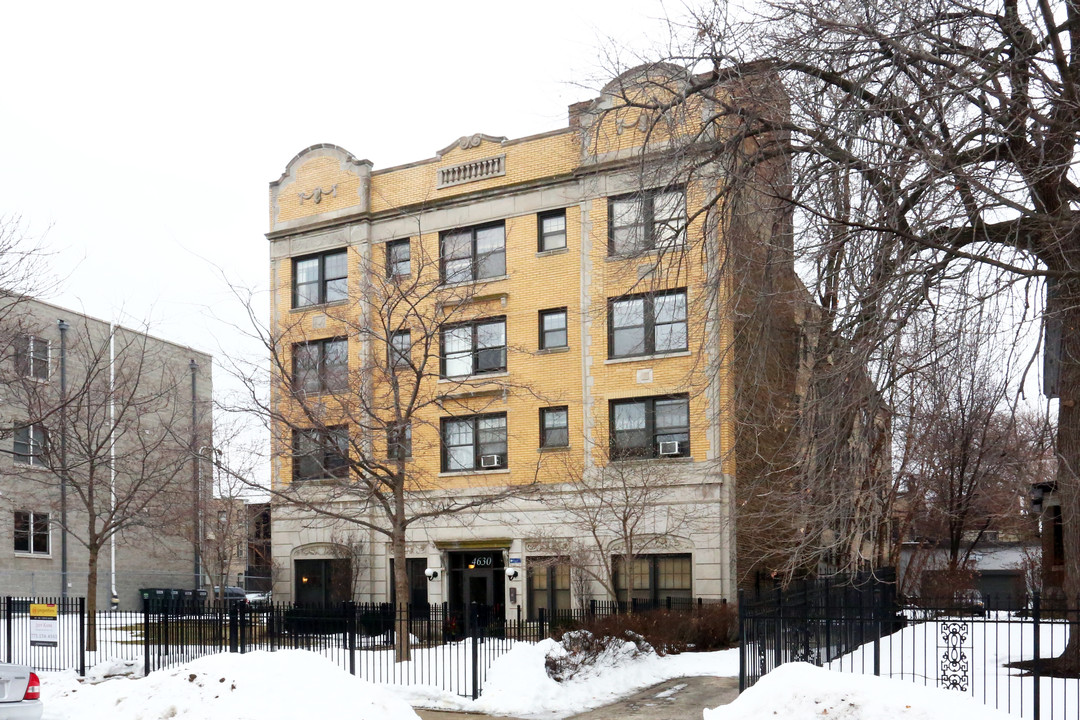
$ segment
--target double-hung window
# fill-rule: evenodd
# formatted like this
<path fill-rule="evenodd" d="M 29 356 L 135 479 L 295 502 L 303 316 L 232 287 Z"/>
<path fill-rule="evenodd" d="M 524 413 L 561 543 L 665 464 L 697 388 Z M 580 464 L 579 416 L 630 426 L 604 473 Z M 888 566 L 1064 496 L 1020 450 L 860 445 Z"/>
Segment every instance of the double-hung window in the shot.
<path fill-rule="evenodd" d="M 388 360 L 390 368 L 405 368 L 410 367 L 411 363 L 412 342 L 410 330 L 403 330 L 392 333 L 388 349 L 389 356 Z"/>
<path fill-rule="evenodd" d="M 568 343 L 567 326 L 567 310 L 565 307 L 549 310 L 544 310 L 539 312 L 539 341 L 540 349 L 549 349 L 566 347 Z"/>
<path fill-rule="evenodd" d="M 322 429 L 309 429 L 295 430 L 293 437 L 293 479 L 298 481 L 328 478 L 340 478 L 348 476 L 348 429 L 344 425 Z"/>
<path fill-rule="evenodd" d="M 688 456 L 690 452 L 689 431 L 689 403 L 687 395 L 638 398 L 610 401 L 611 447 L 611 459 L 670 457 Z"/>
<path fill-rule="evenodd" d="M 552 250 L 563 249 L 567 248 L 566 223 L 566 214 L 564 209 L 538 214 L 538 251 L 542 252 Z"/>
<path fill-rule="evenodd" d="M 44 455 L 46 440 L 46 430 L 41 424 L 33 424 L 15 428 L 13 438 L 13 462 L 17 464 L 40 466 L 45 465 Z"/>
<path fill-rule="evenodd" d="M 656 249 L 665 250 L 685 244 L 686 208 L 685 195 L 682 189 L 655 189 L 632 195 L 613 198 L 609 200 L 609 253 L 613 255 L 631 255 Z"/>
<path fill-rule="evenodd" d="M 50 551 L 49 517 L 47 513 L 20 511 L 14 511 L 14 552 L 19 553 L 48 555 Z"/>
<path fill-rule="evenodd" d="M 569 445 L 568 418 L 568 406 L 540 408 L 540 448 L 566 447 Z"/>
<path fill-rule="evenodd" d="M 335 392 L 343 390 L 348 386 L 348 341 L 344 338 L 332 338 L 293 345 L 293 383 L 295 393 L 314 394 Z"/>
<path fill-rule="evenodd" d="M 687 317 L 687 299 L 685 289 L 658 293 L 628 296 L 609 300 L 608 326 L 609 336 L 609 358 L 618 358 L 688 350 Z"/>
<path fill-rule="evenodd" d="M 387 429 L 387 457 L 390 459 L 397 459 L 404 460 L 412 456 L 411 422 L 403 422 L 401 423 L 392 423 Z"/>
<path fill-rule="evenodd" d="M 448 231 L 442 234 L 440 242 L 440 258 L 441 276 L 444 283 L 453 283 L 473 281 L 500 277 L 506 275 L 505 234 L 505 224 L 501 221 L 497 223 Z"/>
<path fill-rule="evenodd" d="M 452 418 L 443 418 L 441 422 L 442 440 L 442 472 L 503 469 L 507 467 L 507 424 L 505 412 Z"/>
<path fill-rule="evenodd" d="M 15 339 L 14 353 L 16 372 L 22 376 L 46 381 L 49 377 L 49 342 L 45 339 L 28 335 L 22 335 Z"/>
<path fill-rule="evenodd" d="M 341 250 L 293 259 L 293 307 L 298 308 L 330 303 L 346 299 L 347 295 L 347 251 Z"/>
<path fill-rule="evenodd" d="M 386 273 L 388 278 L 401 277 L 407 276 L 411 274 L 411 255 L 410 240 L 406 237 L 405 239 L 397 240 L 386 243 Z"/>
<path fill-rule="evenodd" d="M 441 373 L 443 377 L 459 377 L 507 370 L 506 330 L 505 317 L 484 319 L 445 327 L 441 330 L 442 362 Z"/>

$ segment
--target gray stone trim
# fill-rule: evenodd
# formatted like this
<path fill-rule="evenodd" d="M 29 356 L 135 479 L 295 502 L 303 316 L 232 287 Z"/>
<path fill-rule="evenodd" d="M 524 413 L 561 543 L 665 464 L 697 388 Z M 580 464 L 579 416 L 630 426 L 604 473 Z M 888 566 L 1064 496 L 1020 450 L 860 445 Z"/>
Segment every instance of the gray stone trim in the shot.
<path fill-rule="evenodd" d="M 437 170 L 437 190 L 491 178 L 504 176 L 506 172 L 506 154 L 488 157 L 441 168 Z"/>
<path fill-rule="evenodd" d="M 437 152 L 437 157 L 441 158 L 456 148 L 463 150 L 479 147 L 484 142 L 488 142 L 501 144 L 508 139 L 504 136 L 492 136 L 481 133 L 477 133 L 472 135 L 462 136 L 449 145 Z"/>

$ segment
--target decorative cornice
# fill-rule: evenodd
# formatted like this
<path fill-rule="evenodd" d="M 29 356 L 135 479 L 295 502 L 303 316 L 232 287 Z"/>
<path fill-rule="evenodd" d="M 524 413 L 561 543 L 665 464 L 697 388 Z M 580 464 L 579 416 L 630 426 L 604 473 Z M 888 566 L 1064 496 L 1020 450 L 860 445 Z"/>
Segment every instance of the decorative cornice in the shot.
<path fill-rule="evenodd" d="M 449 145 L 437 152 L 437 157 L 442 157 L 454 149 L 466 150 L 478 147 L 484 142 L 501 143 L 508 139 L 504 136 L 492 136 L 481 133 L 477 133 L 469 136 L 462 136 Z"/>

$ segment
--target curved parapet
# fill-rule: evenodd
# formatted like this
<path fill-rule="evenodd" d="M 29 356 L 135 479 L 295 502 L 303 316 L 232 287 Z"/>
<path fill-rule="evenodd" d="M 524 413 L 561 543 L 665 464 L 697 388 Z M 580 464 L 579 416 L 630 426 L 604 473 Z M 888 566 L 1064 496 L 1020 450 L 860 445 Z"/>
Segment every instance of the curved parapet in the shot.
<path fill-rule="evenodd" d="M 299 153 L 290 160 L 280 178 L 270 183 L 270 232 L 293 229 L 312 223 L 335 219 L 340 217 L 370 211 L 370 180 L 372 164 L 369 160 L 356 158 L 353 154 L 336 145 L 324 143 L 310 146 Z"/>

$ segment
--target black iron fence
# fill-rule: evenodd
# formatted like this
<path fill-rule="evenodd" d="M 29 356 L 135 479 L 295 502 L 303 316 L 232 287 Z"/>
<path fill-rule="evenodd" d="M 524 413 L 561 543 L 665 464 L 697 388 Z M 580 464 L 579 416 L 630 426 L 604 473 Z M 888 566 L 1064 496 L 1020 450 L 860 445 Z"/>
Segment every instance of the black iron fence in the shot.
<path fill-rule="evenodd" d="M 801 583 L 785 591 L 772 591 L 759 597 L 740 598 L 740 690 L 750 686 L 783 662 L 802 661 L 839 671 L 880 675 L 966 693 L 989 706 L 1036 720 L 1080 717 L 1080 683 L 1074 666 L 1069 677 L 1057 677 L 1055 658 L 1065 653 L 1070 635 L 1079 631 L 1080 604 L 1046 606 L 1036 594 L 1017 611 L 1015 599 L 962 594 L 946 599 L 923 599 L 899 602 L 885 573 L 857 577 Z"/>
<path fill-rule="evenodd" d="M 539 610 L 533 619 L 525 616 L 521 608 L 475 606 L 458 610 L 443 604 L 396 607 L 389 604 L 347 603 L 329 607 L 310 607 L 264 602 L 219 603 L 177 598 L 164 602 L 150 595 L 139 612 L 108 611 L 95 614 L 92 631 L 83 598 L 55 599 L 3 598 L 0 608 L 0 658 L 45 670 L 75 669 L 83 675 L 86 666 L 108 659 L 122 659 L 142 668 L 144 673 L 180 665 L 214 653 L 304 649 L 322 654 L 345 670 L 374 682 L 430 686 L 474 698 L 480 695 L 491 664 L 518 642 L 536 642 L 564 630 L 579 627 L 597 618 L 628 611 L 638 612 L 659 609 L 675 612 L 693 612 L 707 605 L 700 599 L 665 599 L 655 602 L 624 603 L 593 601 L 586 607 L 553 611 Z M 30 642 L 41 621 L 31 616 L 31 605 L 52 604 L 55 610 L 56 644 L 45 647 Z M 407 634 L 407 657 L 399 654 L 395 642 L 398 633 Z"/>

